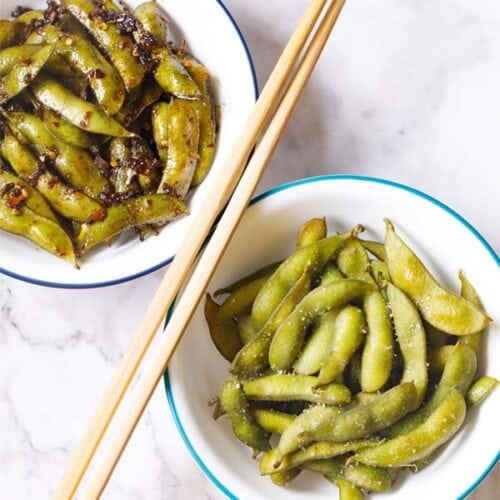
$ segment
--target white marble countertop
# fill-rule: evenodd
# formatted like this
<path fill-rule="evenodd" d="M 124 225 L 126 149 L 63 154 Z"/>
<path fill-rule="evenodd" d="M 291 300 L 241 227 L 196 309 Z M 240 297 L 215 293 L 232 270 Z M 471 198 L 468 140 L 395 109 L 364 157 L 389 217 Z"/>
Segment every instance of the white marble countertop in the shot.
<path fill-rule="evenodd" d="M 325 173 L 352 173 L 379 176 L 406 183 L 434 195 L 458 211 L 479 230 L 496 250 L 500 250 L 499 212 L 500 114 L 500 6 L 497 0 L 442 0 L 431 2 L 416 0 L 350 0 L 292 123 L 259 190 L 290 180 Z M 109 378 L 162 275 L 161 271 L 132 283 L 102 290 L 66 291 L 37 288 L 0 275 L 0 497 L 7 499 L 48 499 Z M 171 419 L 162 385 L 157 391 L 103 498 L 124 500 L 206 498 L 222 498 L 221 494 L 199 471 L 186 450 Z M 227 5 L 243 31 L 253 55 L 260 82 L 264 81 L 308 1 L 304 0 L 227 0 Z M 500 476 L 497 469 L 473 495 L 474 499 L 493 499 L 498 491 Z"/>

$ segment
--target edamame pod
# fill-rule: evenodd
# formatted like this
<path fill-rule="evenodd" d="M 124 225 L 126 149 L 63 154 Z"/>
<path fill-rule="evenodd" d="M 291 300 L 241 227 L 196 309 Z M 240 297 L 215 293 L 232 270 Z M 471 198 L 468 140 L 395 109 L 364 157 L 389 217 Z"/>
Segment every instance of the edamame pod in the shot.
<path fill-rule="evenodd" d="M 296 239 L 296 248 L 299 249 L 308 245 L 316 242 L 327 237 L 327 228 L 325 218 L 313 218 L 306 222 L 300 230 L 298 235 Z"/>
<path fill-rule="evenodd" d="M 296 416 L 287 413 L 263 409 L 252 410 L 252 414 L 256 422 L 266 431 L 272 433 L 282 434 L 287 427 L 296 419 Z"/>
<path fill-rule="evenodd" d="M 480 308 L 468 301 L 454 294 L 440 285 L 431 275 L 420 260 L 395 232 L 393 224 L 386 219 L 386 234 L 385 245 L 387 256 L 387 262 L 393 283 L 410 297 L 417 306 L 423 317 L 427 322 L 441 331 L 453 335 L 466 335 L 481 332 L 491 320 Z"/>
<path fill-rule="evenodd" d="M 366 252 L 359 240 L 353 239 L 346 243 L 339 253 L 337 259 L 337 265 L 340 271 L 348 278 L 359 280 L 374 284 L 375 282 L 370 273 L 370 261 Z"/>
<path fill-rule="evenodd" d="M 12 190 L 16 189 L 23 199 L 23 204 L 33 212 L 40 216 L 59 224 L 59 222 L 57 218 L 43 196 L 35 189 L 32 188 L 28 182 L 4 169 L 2 162 L 0 160 L 0 192 L 9 192 L 12 196 Z"/>
<path fill-rule="evenodd" d="M 173 194 L 183 200 L 188 191 L 195 171 L 199 156 L 198 152 L 199 138 L 199 123 L 197 115 L 187 102 L 175 98 L 169 103 L 167 128 L 168 130 L 168 139 L 167 160 L 161 180 L 158 192 L 162 193 L 164 192 Z"/>
<path fill-rule="evenodd" d="M 370 263 L 371 269 L 371 273 L 373 277 L 377 283 L 383 284 L 391 282 L 389 271 L 386 263 L 379 261 L 371 261 Z"/>
<path fill-rule="evenodd" d="M 457 391 L 451 391 L 425 422 L 410 433 L 389 440 L 376 447 L 363 450 L 356 453 L 349 459 L 348 463 L 363 463 L 368 465 L 384 467 L 398 467 L 409 466 L 414 462 L 427 456 L 454 436 L 462 424 L 466 413 L 466 405 L 463 395 Z"/>
<path fill-rule="evenodd" d="M 352 356 L 360 346 L 364 339 L 366 328 L 363 312 L 358 308 L 353 306 L 348 306 L 340 311 L 335 321 L 333 337 L 322 366 L 318 378 L 318 385 L 322 386 L 336 380 L 343 372 Z"/>
<path fill-rule="evenodd" d="M 322 272 L 321 276 L 320 285 L 324 285 L 334 281 L 338 281 L 345 278 L 345 277 L 341 272 L 334 264 L 330 262 L 325 267 Z"/>
<path fill-rule="evenodd" d="M 4 114 L 12 127 L 27 139 L 33 149 L 40 155 L 45 155 L 54 162 L 55 167 L 62 177 L 72 186 L 80 190 L 87 195 L 95 199 L 99 199 L 101 194 L 108 184 L 107 180 L 101 175 L 90 155 L 84 150 L 65 143 L 49 133 L 40 119 L 28 113 L 16 112 L 6 112 Z"/>
<path fill-rule="evenodd" d="M 428 381 L 426 344 L 425 331 L 418 312 L 411 300 L 400 290 L 395 286 L 388 282 L 387 287 L 387 293 L 395 327 L 396 334 L 404 362 L 404 370 L 401 382 L 414 382 L 418 396 L 414 410 L 418 407 L 424 398 Z"/>
<path fill-rule="evenodd" d="M 350 391 L 343 384 L 329 384 L 318 389 L 316 387 L 318 380 L 316 377 L 288 374 L 279 374 L 275 375 L 270 375 L 245 382 L 243 386 L 246 396 L 250 399 L 260 401 L 287 401 L 294 400 L 307 401 L 318 404 L 333 405 L 344 404 L 350 402 Z"/>
<path fill-rule="evenodd" d="M 125 97 L 125 91 L 122 80 L 116 70 L 92 44 L 89 40 L 76 34 L 66 34 L 54 25 L 45 25 L 37 29 L 28 36 L 26 43 L 55 43 L 55 52 L 86 78 L 100 106 L 107 114 L 112 116 L 118 112 L 123 105 Z"/>
<path fill-rule="evenodd" d="M 289 469 L 289 470 L 273 474 L 270 476 L 273 483 L 277 485 L 282 487 L 286 486 L 301 473 L 301 469 Z"/>
<path fill-rule="evenodd" d="M 186 56 L 182 63 L 200 90 L 202 97 L 198 100 L 191 100 L 190 104 L 193 108 L 198 116 L 200 126 L 199 153 L 200 157 L 192 180 L 191 187 L 196 187 L 202 182 L 210 170 L 215 152 L 217 129 L 214 100 L 211 92 L 209 74 L 206 68 L 192 56 Z"/>
<path fill-rule="evenodd" d="M 323 314 L 319 319 L 311 336 L 305 345 L 302 351 L 294 365 L 294 372 L 298 374 L 307 375 L 313 375 L 319 371 L 327 354 L 335 332 L 335 321 L 341 309 L 334 309 Z"/>
<path fill-rule="evenodd" d="M 262 287 L 266 282 L 268 278 L 263 276 L 262 278 L 258 278 L 254 281 L 247 284 L 232 293 L 220 306 L 217 315 L 217 321 L 224 321 L 231 318 L 239 318 L 251 312 L 251 308 L 256 296 Z"/>
<path fill-rule="evenodd" d="M 374 285 L 362 281 L 346 279 L 320 286 L 309 293 L 301 302 L 278 329 L 272 341 L 269 353 L 269 362 L 272 370 L 288 370 L 296 360 L 302 348 L 307 327 L 322 314 L 332 309 L 340 307 L 355 298 L 361 296 L 365 293 L 374 289 Z M 309 245 L 305 250 L 315 245 Z"/>
<path fill-rule="evenodd" d="M 35 78 L 45 65 L 53 52 L 56 45 L 52 44 L 43 46 L 29 58 L 21 60 L 15 64 L 9 72 L 0 78 L 0 104 L 2 104 L 18 94 L 32 83 Z"/>
<path fill-rule="evenodd" d="M 154 36 L 159 43 L 166 44 L 167 32 L 167 18 L 161 10 L 156 2 L 157 1 L 148 1 L 140 4 L 134 11 L 134 17 L 141 22 L 143 28 Z"/>
<path fill-rule="evenodd" d="M 312 266 L 313 276 L 320 272 L 326 263 L 350 237 L 350 233 L 347 233 L 330 237 L 296 251 L 282 263 L 261 290 L 254 303 L 252 310 L 252 320 L 257 331 L 260 330 L 286 294 L 303 273 L 306 268 Z"/>
<path fill-rule="evenodd" d="M 31 210 L 26 206 L 19 206 L 15 208 L 9 208 L 6 203 L 5 196 L 0 199 L 0 229 L 16 235 L 21 236 L 33 242 L 38 246 L 56 256 L 60 257 L 76 266 L 76 259 L 71 239 L 58 223 L 40 216 Z"/>
<path fill-rule="evenodd" d="M 138 176 L 136 171 L 130 167 L 130 161 L 132 157 L 132 151 L 130 139 L 118 138 L 114 137 L 109 141 L 108 150 L 110 165 L 113 169 L 110 180 L 118 194 L 130 192 L 140 193 L 141 189 L 138 183 Z"/>
<path fill-rule="evenodd" d="M 278 328 L 289 315 L 308 292 L 310 290 L 312 273 L 311 269 L 306 268 L 299 279 L 285 296 L 268 320 L 251 341 L 243 347 L 234 360 L 231 367 L 231 373 L 240 376 L 252 376 L 264 370 L 269 364 L 269 349 L 273 336 Z"/>
<path fill-rule="evenodd" d="M 365 497 L 361 489 L 344 479 L 335 477 L 333 478 L 328 478 L 338 486 L 339 490 L 339 500 L 363 500 Z"/>
<path fill-rule="evenodd" d="M 243 346 L 247 344 L 255 337 L 257 332 L 254 330 L 250 315 L 240 317 L 237 322 L 237 327 L 240 338 Z"/>
<path fill-rule="evenodd" d="M 467 393 L 467 402 L 470 406 L 474 406 L 480 403 L 493 392 L 499 383 L 497 379 L 487 376 L 483 376 L 478 380 L 474 383 Z"/>
<path fill-rule="evenodd" d="M 309 439 L 313 441 L 324 441 L 343 442 L 361 439 L 390 426 L 405 416 L 414 408 L 418 396 L 415 386 L 411 381 L 394 387 L 382 394 L 372 402 L 365 405 L 354 406 L 353 408 L 342 413 L 335 418 L 310 433 Z"/>
<path fill-rule="evenodd" d="M 282 262 L 275 262 L 267 265 L 259 269 L 229 285 L 214 292 L 214 296 L 216 297 L 220 295 L 227 294 L 231 293 L 256 279 L 264 276 L 269 278 L 281 263 Z"/>
<path fill-rule="evenodd" d="M 78 127 L 89 132 L 117 137 L 133 137 L 134 134 L 125 129 L 120 123 L 107 115 L 97 106 L 74 95 L 61 84 L 45 75 L 42 75 L 35 80 L 31 86 L 33 93 L 38 100 L 47 107 L 57 112 L 69 122 Z"/>
<path fill-rule="evenodd" d="M 159 194 L 152 194 L 131 199 L 109 208 L 106 218 L 101 221 L 90 224 L 83 224 L 77 237 L 76 245 L 78 253 L 82 255 L 98 244 L 103 242 L 125 230 L 138 225 L 149 224 L 165 224 L 180 216 L 188 213 L 186 205 L 175 197 Z"/>
<path fill-rule="evenodd" d="M 131 37 L 121 34 L 116 24 L 107 23 L 100 14 L 99 9 L 89 0 L 60 0 L 61 4 L 66 7 L 75 18 L 88 29 L 106 53 L 123 80 L 126 90 L 130 92 L 139 87 L 144 77 L 145 70 L 133 55 L 134 42 Z M 114 10 L 120 10 L 111 2 L 106 2 L 103 8 Z"/>
<path fill-rule="evenodd" d="M 229 377 L 224 383 L 220 395 L 220 402 L 230 420 L 233 431 L 236 437 L 242 442 L 253 449 L 259 451 L 266 451 L 269 449 L 268 434 L 256 424 L 248 407 L 248 403 L 244 394 L 242 387 L 242 383 L 233 377 Z"/>
<path fill-rule="evenodd" d="M 392 368 L 392 360 L 394 348 L 393 343 L 392 325 L 387 305 L 381 291 L 375 291 L 366 294 L 364 298 L 363 309 L 365 314 L 367 325 L 367 331 L 365 343 L 362 356 L 361 373 L 361 387 L 363 392 L 375 392 L 381 389 L 386 383 L 389 378 Z"/>
<path fill-rule="evenodd" d="M 429 400 L 415 412 L 395 424 L 390 428 L 384 431 L 384 436 L 393 437 L 406 434 L 415 429 L 425 421 L 430 415 L 452 391 L 457 391 L 465 395 L 471 384 L 476 372 L 477 365 L 475 352 L 472 348 L 466 345 L 456 344 L 447 361 L 439 383 Z"/>
<path fill-rule="evenodd" d="M 384 244 L 376 241 L 360 240 L 361 243 L 366 250 L 376 257 L 379 261 L 386 262 L 386 254 Z"/>
<path fill-rule="evenodd" d="M 130 126 L 142 113 L 147 108 L 159 100 L 163 92 L 161 88 L 153 81 L 148 80 L 141 86 L 140 93 L 133 99 L 123 107 L 120 110 L 114 117 L 118 121 L 126 127 Z"/>
<path fill-rule="evenodd" d="M 14 24 L 10 21 L 5 19 L 0 19 L 0 49 L 6 48 L 15 43 L 17 36 L 17 32 Z"/>
<path fill-rule="evenodd" d="M 36 188 L 48 201 L 53 208 L 62 215 L 75 221 L 81 222 L 94 221 L 104 218 L 106 214 L 104 207 L 83 193 L 67 186 L 57 177 L 52 174 L 32 155 L 30 151 L 15 138 L 10 129 L 6 127 L 4 131 L 4 139 L 0 147 L 1 152 L 18 175 L 26 181 L 33 184 Z"/>
<path fill-rule="evenodd" d="M 242 346 L 242 344 L 236 328 L 236 323 L 233 318 L 228 318 L 219 322 L 217 316 L 219 307 L 215 301 L 211 298 L 210 294 L 206 294 L 206 298 L 204 311 L 211 338 L 216 348 L 227 361 L 232 362 L 234 358 Z"/>
<path fill-rule="evenodd" d="M 169 135 L 168 124 L 169 126 L 169 111 L 170 105 L 166 102 L 159 102 L 152 106 L 151 115 L 151 125 L 157 153 L 164 167 L 167 165 L 168 157 Z"/>
<path fill-rule="evenodd" d="M 430 350 L 428 362 L 429 362 L 429 368 L 431 372 L 439 372 L 443 370 L 450 356 L 454 349 L 455 345 L 442 345 L 444 346 L 437 347 Z"/>
<path fill-rule="evenodd" d="M 482 310 L 483 310 L 480 298 L 473 286 L 461 270 L 459 273 L 459 279 L 461 282 L 461 297 L 467 300 Z M 458 342 L 471 346 L 475 351 L 478 357 L 480 352 L 481 347 L 482 331 L 468 335 L 465 335 L 459 338 Z"/>
<path fill-rule="evenodd" d="M 395 480 L 398 470 L 395 471 L 381 467 L 370 466 L 362 464 L 355 464 L 345 468 L 344 475 L 345 478 L 358 487 L 368 491 L 381 492 L 389 490 L 392 486 Z"/>

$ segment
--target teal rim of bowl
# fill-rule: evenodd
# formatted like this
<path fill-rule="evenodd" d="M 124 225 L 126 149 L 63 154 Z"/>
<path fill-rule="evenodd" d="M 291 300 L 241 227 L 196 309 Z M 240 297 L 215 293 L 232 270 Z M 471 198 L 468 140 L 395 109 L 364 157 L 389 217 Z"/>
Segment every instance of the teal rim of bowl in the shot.
<path fill-rule="evenodd" d="M 426 200 L 442 209 L 463 225 L 479 240 L 498 266 L 500 266 L 500 258 L 482 235 L 464 218 L 444 203 L 429 195 L 410 186 L 380 178 L 366 176 L 348 175 L 338 175 L 332 174 L 306 178 L 277 186 L 253 198 L 248 206 L 253 205 L 280 192 L 299 186 L 320 182 L 327 182 L 339 180 L 349 180 L 381 184 L 403 190 Z M 167 398 L 173 419 L 183 441 L 192 457 L 200 469 L 217 488 L 231 500 L 238 500 L 237 496 L 232 493 L 212 472 L 199 456 L 189 439 L 182 424 L 178 414 L 168 372 L 168 369 L 164 375 L 164 381 Z M 463 500 L 477 488 L 500 460 L 500 450 L 477 480 L 463 493 L 457 499 Z M 166 318 L 167 324 L 172 312 L 173 305 Z"/>

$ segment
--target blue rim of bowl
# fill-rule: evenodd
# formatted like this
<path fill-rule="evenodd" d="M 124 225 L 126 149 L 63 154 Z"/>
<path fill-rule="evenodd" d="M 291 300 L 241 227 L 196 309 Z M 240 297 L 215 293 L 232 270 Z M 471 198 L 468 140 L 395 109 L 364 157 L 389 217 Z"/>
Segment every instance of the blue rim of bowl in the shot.
<path fill-rule="evenodd" d="M 447 205 L 428 194 L 406 185 L 380 178 L 365 176 L 331 174 L 307 178 L 284 184 L 271 189 L 253 198 L 249 205 L 249 207 L 280 192 L 299 186 L 318 182 L 342 180 L 351 180 L 365 182 L 371 182 L 388 186 L 403 190 L 426 200 L 442 209 L 463 225 L 479 240 L 498 266 L 500 266 L 500 258 L 482 235 L 469 222 Z M 168 403 L 175 424 L 186 446 L 197 465 L 216 487 L 231 500 L 236 500 L 239 498 L 230 492 L 211 471 L 196 452 L 185 431 L 178 414 L 171 386 L 168 370 L 164 373 L 164 382 Z M 476 489 L 500 460 L 500 450 L 491 462 L 476 481 L 462 494 L 457 499 L 463 500 Z M 167 315 L 166 323 L 168 322 L 172 308 Z"/>
<path fill-rule="evenodd" d="M 146 276 L 171 263 L 175 255 L 172 255 L 163 261 L 147 269 L 134 274 L 113 280 L 102 282 L 83 284 L 67 284 L 35 279 L 10 271 L 0 266 L 0 273 L 9 277 L 32 284 L 51 288 L 68 289 L 72 289 L 76 290 L 81 289 L 101 288 L 121 284 Z M 222 0 L 215 0 L 225 14 L 228 18 L 236 32 L 240 40 L 247 58 L 248 64 L 250 68 L 254 89 L 255 100 L 257 100 L 259 94 L 258 83 L 256 72 L 252 57 L 246 41 L 241 30 L 227 7 Z"/>

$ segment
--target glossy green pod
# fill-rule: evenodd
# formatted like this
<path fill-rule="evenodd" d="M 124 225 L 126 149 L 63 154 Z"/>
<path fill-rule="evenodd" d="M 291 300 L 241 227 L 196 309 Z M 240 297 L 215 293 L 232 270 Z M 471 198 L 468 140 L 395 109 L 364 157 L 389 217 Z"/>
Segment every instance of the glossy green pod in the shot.
<path fill-rule="evenodd" d="M 290 469 L 286 471 L 275 473 L 270 476 L 273 483 L 278 486 L 285 487 L 301 473 L 301 469 L 298 468 L 294 469 Z"/>
<path fill-rule="evenodd" d="M 101 175 L 92 157 L 84 150 L 63 142 L 48 132 L 43 123 L 39 118 L 28 113 L 16 112 L 4 113 L 14 132 L 19 132 L 39 155 L 45 155 L 54 162 L 55 168 L 67 183 L 91 197 L 98 200 L 109 182 Z"/>
<path fill-rule="evenodd" d="M 373 290 L 375 286 L 363 281 L 346 279 L 320 286 L 314 289 L 307 295 L 279 328 L 273 338 L 269 352 L 269 360 L 271 368 L 275 370 L 287 370 L 293 365 L 302 349 L 305 335 L 308 326 L 327 311 L 337 308 L 366 293 Z"/>
<path fill-rule="evenodd" d="M 272 433 L 282 434 L 287 427 L 295 420 L 296 416 L 287 413 L 264 409 L 256 409 L 251 411 L 256 422 L 266 431 Z"/>
<path fill-rule="evenodd" d="M 430 324 L 442 332 L 457 336 L 472 334 L 482 331 L 490 322 L 490 318 L 477 306 L 465 299 L 454 294 L 439 284 L 431 275 L 421 261 L 396 233 L 394 227 L 391 222 L 387 220 L 385 245 L 389 270 L 393 283 L 410 297 L 417 306 L 424 319 Z"/>
<path fill-rule="evenodd" d="M 346 306 L 339 313 L 335 321 L 333 336 L 318 376 L 318 384 L 321 386 L 334 381 L 341 375 L 353 355 L 361 345 L 365 337 L 366 327 L 364 316 L 362 311 L 358 308 L 354 306 Z"/>
<path fill-rule="evenodd" d="M 0 104 L 3 104 L 18 94 L 31 84 L 32 84 L 38 74 L 44 67 L 54 50 L 55 44 L 43 46 L 29 58 L 21 60 L 13 66 L 9 72 L 0 78 Z"/>
<path fill-rule="evenodd" d="M 134 11 L 134 17 L 142 23 L 142 27 L 153 35 L 157 41 L 164 45 L 166 44 L 167 34 L 167 20 L 166 16 L 162 11 L 156 1 L 148 1 L 140 4 Z"/>
<path fill-rule="evenodd" d="M 217 349 L 227 361 L 232 362 L 234 358 L 243 345 L 241 341 L 236 326 L 236 322 L 232 317 L 221 321 L 217 318 L 219 307 L 215 301 L 211 298 L 210 294 L 206 294 L 206 298 L 204 312 L 211 338 Z"/>
<path fill-rule="evenodd" d="M 164 224 L 188 213 L 186 205 L 177 198 L 161 194 L 152 194 L 134 198 L 113 206 L 108 209 L 106 218 L 92 224 L 83 224 L 77 237 L 76 245 L 77 251 L 81 256 L 95 246 L 124 231 L 137 225 L 150 224 Z"/>
<path fill-rule="evenodd" d="M 344 477 L 353 484 L 362 489 L 368 491 L 381 492 L 390 490 L 396 478 L 398 471 L 389 469 L 361 464 L 354 464 L 344 469 Z"/>
<path fill-rule="evenodd" d="M 385 248 L 384 244 L 379 242 L 366 240 L 360 240 L 361 243 L 366 250 L 376 257 L 379 261 L 386 262 L 386 255 Z"/>
<path fill-rule="evenodd" d="M 124 105 L 114 117 L 118 121 L 126 127 L 130 126 L 143 112 L 147 108 L 158 101 L 161 97 L 163 93 L 162 89 L 157 85 L 155 81 L 150 81 L 148 80 L 143 83 L 137 96 L 129 102 Z"/>
<path fill-rule="evenodd" d="M 243 391 L 242 383 L 234 377 L 229 377 L 224 383 L 220 395 L 220 402 L 230 421 L 234 434 L 241 442 L 257 451 L 266 451 L 270 448 L 268 440 L 269 436 L 254 420 L 249 409 L 247 400 Z"/>
<path fill-rule="evenodd" d="M 137 177 L 137 173 L 129 165 L 132 155 L 132 150 L 129 138 L 115 138 L 110 139 L 108 146 L 108 154 L 111 168 L 113 168 L 110 180 L 114 187 L 116 192 L 120 194 L 132 191 L 137 193 L 141 192 Z"/>
<path fill-rule="evenodd" d="M 433 412 L 424 423 L 409 433 L 389 440 L 377 447 L 363 450 L 356 453 L 349 459 L 349 463 L 363 463 L 368 465 L 384 467 L 400 467 L 409 466 L 414 462 L 427 456 L 454 436 L 461 426 L 466 415 L 466 405 L 463 395 L 457 391 L 452 391 Z"/>
<path fill-rule="evenodd" d="M 331 480 L 339 487 L 339 500 L 363 500 L 365 497 L 361 489 L 351 483 L 345 479 L 341 478 L 336 478 L 336 477 Z"/>
<path fill-rule="evenodd" d="M 125 129 L 120 123 L 107 115 L 97 106 L 74 95 L 62 85 L 48 76 L 42 75 L 34 81 L 31 87 L 33 93 L 38 100 L 47 107 L 57 112 L 69 122 L 78 127 L 89 132 L 117 137 L 133 137 L 134 134 Z"/>
<path fill-rule="evenodd" d="M 282 263 L 270 278 L 257 297 L 252 308 L 252 320 L 257 331 L 260 330 L 286 294 L 301 276 L 306 268 L 312 267 L 312 271 L 314 276 L 318 274 L 323 268 L 326 263 L 350 237 L 350 233 L 336 235 L 325 239 L 297 250 Z"/>
<path fill-rule="evenodd" d="M 169 125 L 169 113 L 170 105 L 166 102 L 159 102 L 152 106 L 151 113 L 151 122 L 153 137 L 155 142 L 156 150 L 158 156 L 162 162 L 165 168 L 168 161 L 169 131 L 168 127 Z"/>
<path fill-rule="evenodd" d="M 0 229 L 5 231 L 25 238 L 31 241 L 41 248 L 56 256 L 64 259 L 76 266 L 76 259 L 71 239 L 58 223 L 40 216 L 25 206 L 14 208 L 9 208 L 6 203 L 5 196 L 0 199 Z"/>
<path fill-rule="evenodd" d="M 164 192 L 172 194 L 183 200 L 188 191 L 199 159 L 198 149 L 199 141 L 199 123 L 198 118 L 191 106 L 187 102 L 180 99 L 172 99 L 169 105 L 167 128 L 168 132 L 167 161 L 165 165 L 158 192 Z"/>
<path fill-rule="evenodd" d="M 28 36 L 26 43 L 55 43 L 55 53 L 86 78 L 100 107 L 109 115 L 115 115 L 123 105 L 125 98 L 125 89 L 122 81 L 116 70 L 92 44 L 88 39 L 76 34 L 68 34 L 53 25 L 45 25 L 37 29 Z"/>
<path fill-rule="evenodd" d="M 60 0 L 61 4 L 66 7 L 69 11 L 81 24 L 87 28 L 107 54 L 113 65 L 120 75 L 127 91 L 130 92 L 137 88 L 141 85 L 145 73 L 144 69 L 133 54 L 134 42 L 131 37 L 120 33 L 117 26 L 99 19 L 98 10 L 90 0 Z M 104 5 L 106 9 L 119 10 L 114 3 L 107 1 Z"/>
<path fill-rule="evenodd" d="M 6 48 L 15 43 L 17 36 L 17 31 L 14 23 L 8 20 L 4 19 L 0 19 L 0 50 Z"/>
<path fill-rule="evenodd" d="M 54 210 L 68 218 L 80 222 L 95 221 L 105 217 L 106 211 L 103 206 L 83 193 L 72 188 L 63 183 L 59 178 L 42 167 L 40 163 L 27 147 L 20 143 L 7 126 L 4 130 L 4 139 L 0 146 L 0 151 L 18 175 L 27 182 L 34 184 L 36 188 L 48 201 Z"/>
<path fill-rule="evenodd" d="M 257 332 L 254 330 L 250 314 L 242 317 L 237 320 L 237 329 L 243 346 L 247 344 L 255 337 Z"/>
<path fill-rule="evenodd" d="M 324 218 L 314 218 L 307 221 L 302 227 L 299 231 L 298 235 L 296 239 L 296 248 L 299 249 L 308 245 L 316 242 L 327 237 L 327 229 L 326 222 Z"/>
<path fill-rule="evenodd" d="M 336 263 L 342 274 L 349 278 L 368 282 L 374 284 L 375 282 L 370 272 L 370 261 L 367 253 L 360 241 L 356 239 L 352 239 L 342 248 L 338 255 Z"/>
<path fill-rule="evenodd" d="M 200 90 L 202 97 L 198 100 L 191 100 L 190 104 L 198 115 L 200 127 L 199 152 L 200 157 L 193 178 L 191 186 L 196 187 L 202 182 L 208 173 L 212 165 L 216 146 L 217 126 L 215 110 L 215 103 L 211 90 L 209 74 L 206 68 L 198 61 L 190 55 L 185 57 L 182 63 Z"/>
<path fill-rule="evenodd" d="M 499 383 L 497 379 L 487 376 L 483 376 L 475 382 L 467 392 L 467 401 L 468 405 L 473 406 L 477 405 L 485 399 L 495 390 Z"/>
<path fill-rule="evenodd" d="M 401 382 L 413 382 L 416 387 L 418 396 L 415 409 L 420 405 L 426 393 L 428 380 L 427 363 L 427 353 L 425 331 L 418 312 L 411 300 L 400 290 L 395 286 L 390 283 L 387 286 L 387 292 L 391 311 L 395 327 L 396 335 L 404 362 L 404 370 Z"/>

